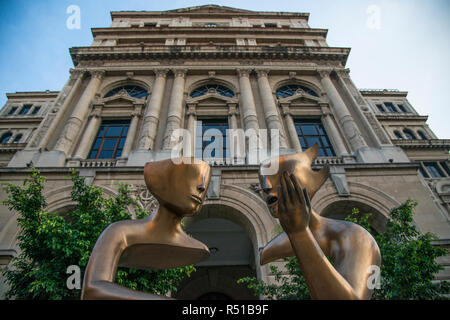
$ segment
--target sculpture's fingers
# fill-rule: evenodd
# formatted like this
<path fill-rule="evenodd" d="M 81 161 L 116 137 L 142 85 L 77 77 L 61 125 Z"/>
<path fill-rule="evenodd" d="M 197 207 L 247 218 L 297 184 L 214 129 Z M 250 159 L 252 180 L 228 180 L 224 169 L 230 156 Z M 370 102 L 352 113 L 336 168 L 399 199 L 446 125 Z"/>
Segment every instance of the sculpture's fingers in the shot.
<path fill-rule="evenodd" d="M 294 204 L 298 203 L 298 197 L 295 190 L 295 186 L 293 184 L 289 174 L 286 172 L 284 172 L 284 177 L 286 184 L 289 200 L 290 203 L 296 205 Z"/>
<path fill-rule="evenodd" d="M 281 174 L 280 177 L 280 197 L 279 202 L 285 210 L 288 204 L 288 194 L 286 182 L 284 178 L 284 174 Z"/>
<path fill-rule="evenodd" d="M 303 193 L 303 189 L 301 184 L 297 177 L 293 174 L 291 172 L 290 176 L 290 180 L 294 188 L 295 198 L 297 198 L 301 205 L 302 204 L 306 204 L 306 202 L 305 197 Z"/>

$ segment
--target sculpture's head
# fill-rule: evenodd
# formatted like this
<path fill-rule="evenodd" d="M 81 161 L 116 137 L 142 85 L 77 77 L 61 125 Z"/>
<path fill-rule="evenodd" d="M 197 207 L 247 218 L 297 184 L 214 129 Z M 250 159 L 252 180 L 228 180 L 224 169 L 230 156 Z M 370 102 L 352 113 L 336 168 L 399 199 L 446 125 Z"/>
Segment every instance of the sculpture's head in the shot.
<path fill-rule="evenodd" d="M 144 176 L 147 187 L 159 202 L 161 206 L 163 206 L 169 209 L 180 217 L 187 216 L 191 216 L 198 212 L 205 198 L 211 177 L 210 166 L 205 162 L 197 159 L 185 158 L 181 158 L 174 162 L 170 159 L 147 163 L 144 169 Z"/>
<path fill-rule="evenodd" d="M 280 179 L 280 175 L 284 172 L 293 173 L 299 180 L 304 189 L 305 187 L 311 200 L 317 191 L 327 179 L 329 175 L 329 169 L 327 165 L 321 171 L 313 171 L 311 167 L 312 161 L 317 157 L 319 148 L 317 143 L 310 148 L 303 152 L 293 154 L 283 155 L 275 158 L 269 159 L 261 163 L 259 175 L 260 182 L 264 197 L 271 213 L 273 217 L 278 218 L 278 206 Z M 273 161 L 278 161 L 278 170 L 276 174 L 268 175 L 263 174 L 265 168 L 273 167 Z"/>

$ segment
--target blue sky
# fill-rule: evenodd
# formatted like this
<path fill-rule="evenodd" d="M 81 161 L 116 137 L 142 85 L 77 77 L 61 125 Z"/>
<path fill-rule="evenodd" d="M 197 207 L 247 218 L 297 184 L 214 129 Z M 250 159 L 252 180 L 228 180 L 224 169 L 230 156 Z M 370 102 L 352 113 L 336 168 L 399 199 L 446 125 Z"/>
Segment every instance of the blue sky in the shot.
<path fill-rule="evenodd" d="M 74 46 L 88 46 L 92 43 L 91 27 L 108 27 L 111 22 L 110 11 L 123 10 L 166 10 L 211 3 L 256 11 L 289 11 L 310 13 L 310 27 L 329 29 L 327 42 L 331 46 L 352 48 L 347 66 L 351 71 L 350 75 L 358 88 L 393 88 L 409 91 L 408 99 L 420 114 L 429 115 L 428 123 L 440 139 L 450 138 L 450 114 L 447 97 L 450 81 L 450 0 L 399 0 L 395 1 L 381 0 L 308 0 L 290 0 L 204 1 L 87 0 L 45 0 L 0 0 L 0 107 L 6 102 L 5 92 L 52 90 L 60 90 L 69 77 L 69 68 L 73 66 L 68 49 Z M 81 11 L 81 29 L 67 29 L 66 24 L 69 14 L 65 12 L 70 5 L 78 5 Z"/>

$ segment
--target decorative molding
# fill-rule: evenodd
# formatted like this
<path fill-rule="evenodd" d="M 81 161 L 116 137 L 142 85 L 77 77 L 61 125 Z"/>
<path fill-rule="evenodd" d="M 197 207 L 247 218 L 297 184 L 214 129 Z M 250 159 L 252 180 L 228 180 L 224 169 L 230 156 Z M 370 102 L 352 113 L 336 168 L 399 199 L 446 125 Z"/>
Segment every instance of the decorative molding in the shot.
<path fill-rule="evenodd" d="M 237 72 L 239 77 L 246 77 L 248 78 L 250 74 L 251 70 L 252 69 L 236 69 Z"/>
<path fill-rule="evenodd" d="M 104 70 L 91 70 L 89 71 L 92 77 L 95 78 L 102 80 L 104 78 L 106 71 Z"/>
<path fill-rule="evenodd" d="M 257 69 L 256 71 L 258 78 L 263 77 L 267 77 L 269 73 L 269 70 L 265 69 Z"/>
<path fill-rule="evenodd" d="M 165 78 L 166 77 L 169 70 L 170 69 L 166 69 L 165 68 L 161 69 L 156 69 L 152 71 L 154 72 L 156 77 L 158 78 L 159 77 Z"/>
<path fill-rule="evenodd" d="M 183 78 L 185 77 L 187 73 L 187 69 L 175 69 L 171 70 L 173 71 L 175 77 L 183 77 Z"/>
<path fill-rule="evenodd" d="M 332 71 L 332 69 L 331 68 L 327 69 L 329 68 L 325 69 L 317 69 L 317 72 L 322 80 L 324 78 L 329 78 L 330 75 Z"/>

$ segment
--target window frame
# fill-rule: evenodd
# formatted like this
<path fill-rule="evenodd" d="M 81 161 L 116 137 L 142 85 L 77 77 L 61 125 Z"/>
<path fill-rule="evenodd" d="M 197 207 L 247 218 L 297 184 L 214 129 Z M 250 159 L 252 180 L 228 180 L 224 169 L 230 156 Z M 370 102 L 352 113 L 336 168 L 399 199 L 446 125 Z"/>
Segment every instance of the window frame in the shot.
<path fill-rule="evenodd" d="M 87 159 L 92 160 L 115 159 L 119 158 L 122 154 L 123 148 L 126 142 L 127 137 L 130 124 L 130 119 L 124 119 L 116 120 L 106 119 L 102 121 L 102 122 L 98 130 L 88 155 Z M 117 127 L 122 125 L 120 135 L 107 136 L 109 127 Z M 115 139 L 115 143 L 113 149 L 108 148 L 104 149 L 104 145 L 106 140 L 112 140 Z M 103 151 L 112 151 L 112 157 L 108 158 L 99 157 Z M 120 148 L 121 141 L 123 139 L 123 144 Z M 100 142 L 96 148 L 97 141 Z M 95 156 L 93 156 L 93 152 L 95 152 Z M 118 155 L 119 150 L 120 154 Z"/>
<path fill-rule="evenodd" d="M 329 138 L 321 119 L 310 119 L 306 118 L 294 117 L 293 119 L 294 125 L 296 129 L 297 136 L 303 151 L 309 148 L 315 144 L 309 145 L 308 137 L 316 138 L 318 140 L 319 150 L 318 157 L 337 157 L 334 147 L 330 138 Z M 298 124 L 320 126 L 320 128 L 323 133 L 316 127 L 315 128 L 317 134 L 305 134 L 305 130 Z M 327 144 L 328 145 L 324 145 L 324 138 Z M 302 138 L 300 137 L 299 130 L 302 135 Z M 325 155 L 321 155 L 322 152 Z"/>
<path fill-rule="evenodd" d="M 230 158 L 228 151 L 229 151 L 227 147 L 230 145 L 228 139 L 227 130 L 231 129 L 228 117 L 197 117 L 197 123 L 200 122 L 202 123 L 201 128 L 202 132 L 201 137 L 201 148 L 199 146 L 197 143 L 198 136 L 196 136 L 195 147 L 195 152 L 194 156 L 197 158 L 201 159 L 205 161 L 224 161 Z M 203 126 L 204 121 L 209 122 L 207 121 L 213 122 L 215 121 L 222 124 L 227 124 L 224 131 L 220 129 L 215 127 L 217 129 L 222 132 L 223 136 L 222 147 L 223 151 L 222 158 L 216 157 L 216 155 L 211 158 L 204 158 L 204 149 L 210 144 L 215 141 L 204 141 L 204 134 L 206 130 L 203 129 L 204 125 Z M 201 158 L 199 158 L 199 153 L 201 149 Z"/>

